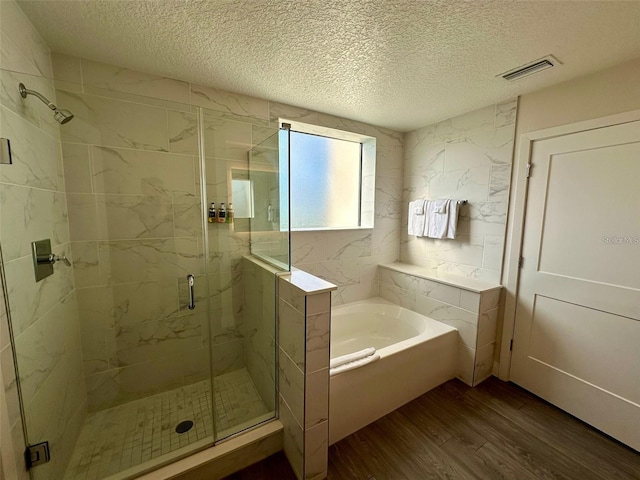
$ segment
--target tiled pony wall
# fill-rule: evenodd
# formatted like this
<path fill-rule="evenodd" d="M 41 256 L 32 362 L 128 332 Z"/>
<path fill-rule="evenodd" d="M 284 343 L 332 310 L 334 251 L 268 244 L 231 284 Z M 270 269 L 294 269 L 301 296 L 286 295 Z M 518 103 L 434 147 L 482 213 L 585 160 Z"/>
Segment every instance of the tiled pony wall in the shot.
<path fill-rule="evenodd" d="M 468 205 L 461 205 L 457 237 L 454 241 L 419 238 L 407 235 L 407 208 L 403 208 L 400 259 L 404 263 L 422 266 L 433 274 L 447 273 L 484 280 L 499 285 L 504 245 L 516 117 L 517 99 L 483 108 L 406 133 L 404 145 L 403 206 L 413 199 L 422 198 L 430 199 L 445 198 L 468 200 Z"/>
<path fill-rule="evenodd" d="M 55 254 L 71 254 L 59 127 L 52 114 L 40 101 L 32 97 L 23 100 L 18 91 L 18 83 L 22 82 L 30 89 L 35 89 L 56 103 L 50 51 L 15 2 L 2 1 L 0 5 L 1 54 L 0 75 L 0 136 L 10 138 L 14 160 L 14 165 L 0 165 L 0 241 L 4 257 L 6 282 L 3 286 L 7 291 L 19 366 L 23 405 L 27 413 L 26 426 L 30 440 L 46 438 L 55 454 L 50 462 L 40 467 L 42 473 L 50 478 L 62 478 L 65 466 L 71 454 L 86 412 L 86 397 L 83 376 L 82 352 L 80 348 L 80 327 L 72 269 L 60 264 L 54 266 L 55 274 L 35 283 L 30 242 L 50 238 Z M 3 381 L 13 448 L 19 478 L 28 478 L 21 456 L 24 450 L 24 442 L 6 315 L 0 315 L 2 322 L 0 348 Z M 12 451 L 3 438 L 2 451 Z M 3 459 L 3 467 L 10 467 L 9 462 Z"/>

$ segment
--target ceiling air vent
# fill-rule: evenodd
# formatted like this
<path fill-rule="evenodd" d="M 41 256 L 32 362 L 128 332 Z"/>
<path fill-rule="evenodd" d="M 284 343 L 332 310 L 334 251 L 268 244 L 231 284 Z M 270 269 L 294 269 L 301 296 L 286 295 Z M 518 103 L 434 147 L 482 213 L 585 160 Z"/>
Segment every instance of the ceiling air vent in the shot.
<path fill-rule="evenodd" d="M 529 75 L 540 72 L 560 64 L 560 62 L 552 56 L 547 56 L 498 75 L 508 81 L 514 81 Z"/>

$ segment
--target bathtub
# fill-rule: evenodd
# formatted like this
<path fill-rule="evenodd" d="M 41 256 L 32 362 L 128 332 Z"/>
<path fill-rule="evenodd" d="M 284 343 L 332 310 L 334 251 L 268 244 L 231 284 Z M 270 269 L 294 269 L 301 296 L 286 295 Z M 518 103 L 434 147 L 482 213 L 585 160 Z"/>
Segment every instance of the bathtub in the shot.
<path fill-rule="evenodd" d="M 336 374 L 330 378 L 329 441 L 332 444 L 454 377 L 457 357 L 458 334 L 455 328 L 401 307 L 381 298 L 376 297 L 332 308 L 331 331 L 331 358 L 355 352 L 371 346 L 375 347 L 380 356 L 379 360 L 355 369 Z"/>

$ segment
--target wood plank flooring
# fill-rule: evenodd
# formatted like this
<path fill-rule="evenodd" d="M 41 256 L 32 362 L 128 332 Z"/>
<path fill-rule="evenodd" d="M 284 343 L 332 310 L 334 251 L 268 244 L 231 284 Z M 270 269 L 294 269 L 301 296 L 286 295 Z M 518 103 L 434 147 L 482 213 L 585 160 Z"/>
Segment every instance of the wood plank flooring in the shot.
<path fill-rule="evenodd" d="M 505 383 L 493 377 L 473 389 L 456 380 L 450 381 L 424 395 L 330 447 L 328 478 L 332 480 L 404 480 L 449 479 L 523 480 L 538 479 L 617 480 L 640 480 L 640 454 L 511 383 Z M 227 478 L 231 480 L 296 480 L 283 454 L 280 453 Z"/>

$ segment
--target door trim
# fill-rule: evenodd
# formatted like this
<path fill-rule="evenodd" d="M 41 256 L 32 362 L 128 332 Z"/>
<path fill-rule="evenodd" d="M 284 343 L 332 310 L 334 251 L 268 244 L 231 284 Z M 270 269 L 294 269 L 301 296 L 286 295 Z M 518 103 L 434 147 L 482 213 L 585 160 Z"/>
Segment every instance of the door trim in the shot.
<path fill-rule="evenodd" d="M 510 346 L 514 335 L 519 277 L 520 270 L 518 265 L 521 254 L 524 228 L 524 220 L 526 208 L 528 183 L 526 175 L 527 165 L 530 159 L 533 142 L 540 140 L 637 121 L 640 121 L 640 109 L 627 112 L 529 132 L 523 133 L 516 137 L 516 144 L 510 193 L 504 258 L 502 273 L 503 282 L 506 292 L 503 318 L 502 333 L 500 340 L 500 360 L 498 368 L 498 377 L 508 382 L 510 375 L 512 354 Z M 531 174 L 536 175 L 534 166 Z"/>

